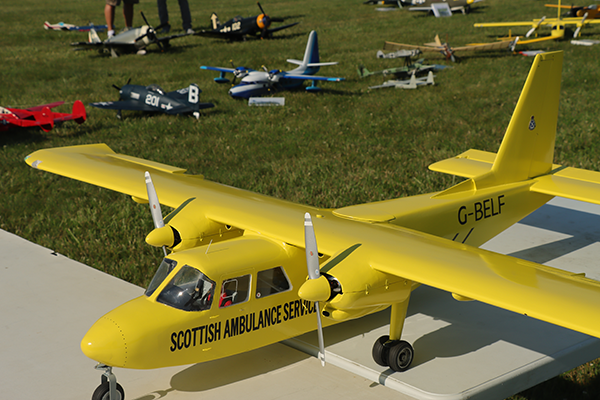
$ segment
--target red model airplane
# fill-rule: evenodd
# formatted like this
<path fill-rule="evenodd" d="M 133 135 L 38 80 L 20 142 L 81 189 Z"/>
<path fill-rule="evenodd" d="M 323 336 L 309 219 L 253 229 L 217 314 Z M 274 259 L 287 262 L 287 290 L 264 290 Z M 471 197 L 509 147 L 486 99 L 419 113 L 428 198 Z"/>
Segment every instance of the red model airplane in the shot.
<path fill-rule="evenodd" d="M 43 131 L 47 132 L 51 130 L 56 122 L 61 122 L 69 120 L 74 120 L 81 125 L 86 119 L 86 114 L 84 104 L 79 100 L 74 102 L 72 113 L 59 113 L 51 111 L 51 109 L 65 103 L 62 101 L 33 107 L 25 109 L 9 108 L 0 107 L 0 131 L 8 130 L 12 126 L 28 127 L 35 126 L 39 126 Z"/>

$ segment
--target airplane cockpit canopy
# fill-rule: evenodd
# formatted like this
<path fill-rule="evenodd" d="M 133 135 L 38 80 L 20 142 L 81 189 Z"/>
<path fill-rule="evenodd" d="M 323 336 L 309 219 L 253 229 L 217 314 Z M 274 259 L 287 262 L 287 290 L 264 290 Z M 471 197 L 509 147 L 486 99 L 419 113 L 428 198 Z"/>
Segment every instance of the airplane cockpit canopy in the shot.
<path fill-rule="evenodd" d="M 184 265 L 163 289 L 157 297 L 157 301 L 166 305 L 185 311 L 200 311 L 210 309 L 214 298 L 215 282 L 210 279 L 199 270 L 188 265 Z M 162 283 L 177 264 L 175 261 L 165 258 L 161 263 L 146 292 L 146 296 L 151 296 Z"/>
<path fill-rule="evenodd" d="M 155 92 L 161 95 L 165 95 L 165 93 L 163 89 L 159 86 L 155 84 L 153 84 L 146 87 L 147 90 Z"/>

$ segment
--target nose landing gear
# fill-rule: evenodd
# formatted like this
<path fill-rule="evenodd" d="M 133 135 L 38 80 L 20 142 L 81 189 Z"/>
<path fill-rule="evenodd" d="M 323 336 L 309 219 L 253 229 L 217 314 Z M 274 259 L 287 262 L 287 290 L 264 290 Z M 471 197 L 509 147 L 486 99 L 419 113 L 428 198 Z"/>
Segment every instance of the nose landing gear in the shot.
<path fill-rule="evenodd" d="M 116 376 L 112 372 L 112 367 L 102 364 L 98 364 L 95 368 L 99 370 L 105 370 L 101 378 L 101 384 L 97 387 L 92 396 L 92 400 L 125 400 L 124 390 L 122 386 L 116 381 Z"/>

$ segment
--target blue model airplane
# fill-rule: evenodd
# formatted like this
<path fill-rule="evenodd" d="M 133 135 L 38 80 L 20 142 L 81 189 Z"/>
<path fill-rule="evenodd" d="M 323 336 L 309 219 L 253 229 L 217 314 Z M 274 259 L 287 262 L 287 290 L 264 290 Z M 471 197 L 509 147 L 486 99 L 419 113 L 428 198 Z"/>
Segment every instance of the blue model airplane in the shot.
<path fill-rule="evenodd" d="M 229 94 L 233 97 L 238 98 L 245 98 L 256 97 L 283 90 L 287 90 L 299 87 L 303 85 L 303 81 L 309 80 L 313 83 L 305 89 L 308 91 L 317 91 L 321 89 L 316 86 L 316 81 L 323 81 L 338 82 L 344 80 L 344 78 L 338 78 L 315 76 L 321 66 L 334 65 L 338 62 L 334 62 L 320 63 L 319 56 L 317 34 L 315 31 L 311 31 L 308 41 L 303 60 L 288 59 L 287 61 L 300 66 L 290 71 L 275 70 L 267 71 L 257 71 L 243 67 L 233 68 L 227 68 L 203 66 L 199 69 L 219 71 L 221 75 L 213 80 L 218 83 L 226 83 L 230 81 L 224 77 L 226 73 L 232 73 L 234 76 L 234 84 L 237 78 L 241 79 L 240 83 L 234 86 L 229 90 Z"/>

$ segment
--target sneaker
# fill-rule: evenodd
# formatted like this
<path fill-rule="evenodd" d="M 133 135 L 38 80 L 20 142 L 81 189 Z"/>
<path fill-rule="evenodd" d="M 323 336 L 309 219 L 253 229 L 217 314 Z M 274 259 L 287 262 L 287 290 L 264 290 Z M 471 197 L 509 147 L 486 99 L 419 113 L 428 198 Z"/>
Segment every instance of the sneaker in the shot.
<path fill-rule="evenodd" d="M 194 30 L 190 28 L 191 29 L 187 29 L 186 32 L 186 34 L 190 35 L 195 34 L 195 31 Z"/>
<path fill-rule="evenodd" d="M 115 31 L 113 30 L 109 30 L 107 34 L 108 38 L 110 38 L 114 36 L 115 35 Z"/>
<path fill-rule="evenodd" d="M 171 25 L 167 24 L 161 29 L 161 33 L 164 33 L 165 34 L 170 32 L 170 26 Z"/>

